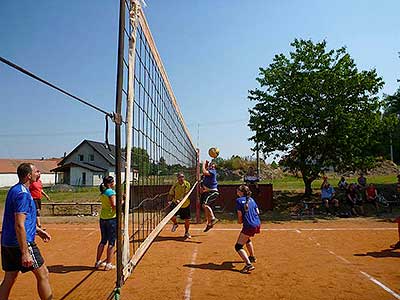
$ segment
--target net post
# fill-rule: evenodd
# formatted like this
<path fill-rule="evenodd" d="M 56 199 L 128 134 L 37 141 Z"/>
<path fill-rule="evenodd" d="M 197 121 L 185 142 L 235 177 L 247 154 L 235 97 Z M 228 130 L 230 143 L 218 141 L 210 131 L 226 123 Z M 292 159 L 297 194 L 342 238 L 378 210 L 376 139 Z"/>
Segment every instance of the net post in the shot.
<path fill-rule="evenodd" d="M 120 0 L 119 19 L 119 32 L 118 51 L 117 72 L 116 95 L 115 114 L 117 116 L 115 123 L 115 154 L 116 195 L 117 228 L 117 255 L 116 259 L 117 263 L 116 270 L 116 290 L 120 289 L 123 283 L 122 270 L 122 251 L 120 251 L 122 244 L 122 234 L 121 230 L 122 222 L 122 189 L 121 174 L 122 162 L 121 139 L 121 120 L 122 100 L 123 78 L 124 41 L 125 19 L 125 0 Z"/>
<path fill-rule="evenodd" d="M 200 196 L 200 184 L 198 184 L 196 188 L 196 222 L 197 224 L 201 223 L 201 215 Z M 200 182 L 200 151 L 197 147 L 196 152 L 196 181 L 199 182 Z"/>

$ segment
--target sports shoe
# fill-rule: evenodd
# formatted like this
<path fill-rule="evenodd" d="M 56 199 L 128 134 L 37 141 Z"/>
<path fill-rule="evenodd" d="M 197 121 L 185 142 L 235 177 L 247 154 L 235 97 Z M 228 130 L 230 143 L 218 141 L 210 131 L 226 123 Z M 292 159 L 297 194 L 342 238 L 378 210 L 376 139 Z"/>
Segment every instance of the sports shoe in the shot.
<path fill-rule="evenodd" d="M 211 220 L 211 226 L 214 226 L 218 221 L 219 223 L 219 219 L 215 218 Z"/>
<path fill-rule="evenodd" d="M 397 242 L 397 243 L 390 246 L 390 248 L 395 249 L 400 249 L 400 241 Z"/>
<path fill-rule="evenodd" d="M 178 224 L 173 224 L 172 229 L 171 227 L 171 232 L 175 232 L 177 230 L 178 226 Z"/>
<path fill-rule="evenodd" d="M 249 273 L 256 268 L 251 264 L 247 265 L 245 265 L 245 267 L 239 272 L 244 273 Z"/>
<path fill-rule="evenodd" d="M 203 232 L 208 232 L 213 226 L 209 224 L 207 224 L 205 230 L 204 228 Z"/>
<path fill-rule="evenodd" d="M 185 239 L 191 239 L 192 237 L 189 232 L 186 232 L 184 236 Z"/>
<path fill-rule="evenodd" d="M 96 270 L 97 269 L 101 267 L 105 267 L 106 266 L 106 262 L 103 262 L 100 260 L 96 262 L 95 265 Z"/>
<path fill-rule="evenodd" d="M 253 263 L 257 262 L 256 261 L 256 257 L 254 256 L 250 256 L 248 257 L 250 262 Z"/>
<path fill-rule="evenodd" d="M 116 266 L 110 263 L 108 263 L 105 265 L 105 269 L 103 270 L 107 271 L 112 270 L 116 268 Z"/>

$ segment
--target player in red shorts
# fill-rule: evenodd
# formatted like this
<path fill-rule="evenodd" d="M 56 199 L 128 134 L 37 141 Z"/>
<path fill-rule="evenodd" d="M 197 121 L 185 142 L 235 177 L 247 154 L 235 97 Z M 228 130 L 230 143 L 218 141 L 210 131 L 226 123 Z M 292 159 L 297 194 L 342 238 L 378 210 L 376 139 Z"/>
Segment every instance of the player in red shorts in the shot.
<path fill-rule="evenodd" d="M 237 190 L 237 196 L 240 197 L 236 199 L 236 208 L 238 219 L 238 223 L 243 225 L 242 231 L 240 232 L 239 236 L 235 245 L 235 249 L 246 264 L 244 268 L 240 271 L 243 273 L 248 273 L 256 268 L 254 266 L 252 263 L 257 262 L 254 253 L 254 248 L 250 237 L 253 237 L 255 234 L 260 232 L 260 226 L 261 224 L 259 216 L 259 210 L 257 204 L 251 196 L 251 192 L 248 186 L 242 184 Z M 248 251 L 248 254 L 243 247 L 245 243 Z"/>

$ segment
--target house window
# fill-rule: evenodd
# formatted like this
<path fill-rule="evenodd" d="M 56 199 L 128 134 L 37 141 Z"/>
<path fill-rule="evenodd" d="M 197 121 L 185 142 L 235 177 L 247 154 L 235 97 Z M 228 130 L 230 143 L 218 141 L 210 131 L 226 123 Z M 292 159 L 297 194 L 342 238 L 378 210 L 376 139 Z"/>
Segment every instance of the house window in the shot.
<path fill-rule="evenodd" d="M 78 160 L 80 161 L 84 161 L 84 155 L 78 155 Z"/>
<path fill-rule="evenodd" d="M 94 161 L 94 154 L 90 154 L 89 159 L 91 160 L 89 161 Z"/>

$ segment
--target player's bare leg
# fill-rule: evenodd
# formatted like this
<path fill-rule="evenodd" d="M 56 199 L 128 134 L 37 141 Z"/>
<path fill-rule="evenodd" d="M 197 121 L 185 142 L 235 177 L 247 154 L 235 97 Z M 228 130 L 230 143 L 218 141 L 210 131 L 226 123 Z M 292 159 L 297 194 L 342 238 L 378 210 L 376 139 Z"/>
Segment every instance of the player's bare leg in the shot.
<path fill-rule="evenodd" d="M 239 248 L 240 247 L 236 246 L 235 247 L 239 255 L 246 264 L 246 265 L 250 265 L 251 263 L 248 256 L 247 252 L 242 248 L 239 249 Z M 244 243 L 245 245 L 248 240 L 249 238 L 250 237 L 242 233 L 240 233 L 236 243 L 236 245 L 240 245 L 243 247 Z"/>
<path fill-rule="evenodd" d="M 8 300 L 11 289 L 13 286 L 17 278 L 19 272 L 17 271 L 13 272 L 5 272 L 5 275 L 3 280 L 0 286 L 0 300 Z"/>
<path fill-rule="evenodd" d="M 43 264 L 40 268 L 33 270 L 33 272 L 36 278 L 37 282 L 37 289 L 41 300 L 49 300 L 53 299 L 53 297 L 51 287 L 49 281 L 49 273 L 47 268 L 45 264 Z"/>

